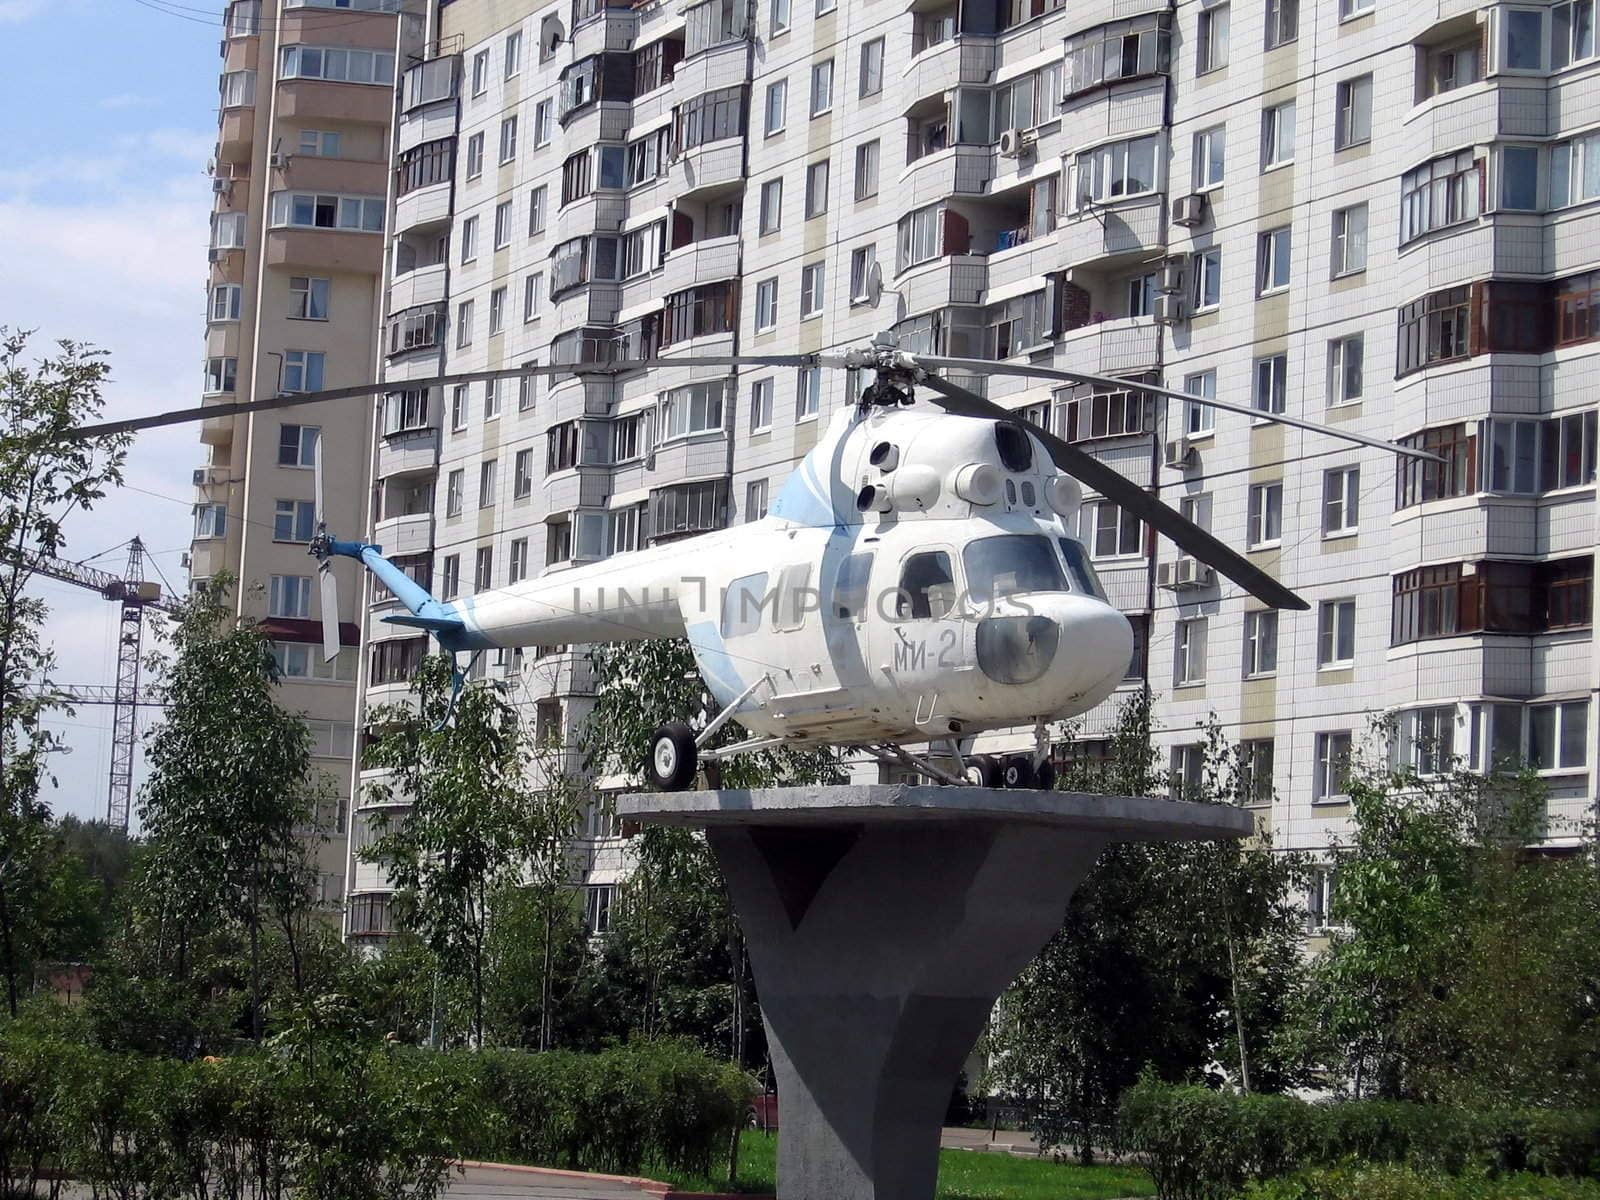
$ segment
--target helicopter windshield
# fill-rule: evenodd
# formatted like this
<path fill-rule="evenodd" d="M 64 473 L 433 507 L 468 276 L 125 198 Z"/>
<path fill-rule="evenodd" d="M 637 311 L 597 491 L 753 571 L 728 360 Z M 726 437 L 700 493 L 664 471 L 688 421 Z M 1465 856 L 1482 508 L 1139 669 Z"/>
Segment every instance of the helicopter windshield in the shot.
<path fill-rule="evenodd" d="M 1068 570 L 1077 589 L 1102 600 L 1106 600 L 1106 593 L 1083 546 L 1070 538 L 1060 538 L 1059 542 Z"/>
<path fill-rule="evenodd" d="M 1060 566 L 1050 546 L 1048 538 L 1042 535 L 1016 534 L 994 536 L 973 541 L 966 546 L 963 556 L 971 598 L 976 603 L 986 603 L 1000 597 L 1029 592 L 1059 592 L 1068 590 Z"/>

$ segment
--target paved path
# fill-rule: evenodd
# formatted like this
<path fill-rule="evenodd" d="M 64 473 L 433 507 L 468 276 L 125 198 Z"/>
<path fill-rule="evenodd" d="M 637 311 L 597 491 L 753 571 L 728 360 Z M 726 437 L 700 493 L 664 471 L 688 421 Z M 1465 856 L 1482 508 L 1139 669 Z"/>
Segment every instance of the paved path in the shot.
<path fill-rule="evenodd" d="M 453 1200 L 488 1200 L 492 1198 L 539 1200 L 638 1200 L 649 1195 L 637 1186 L 619 1181 L 485 1167 L 469 1167 L 463 1175 L 452 1175 L 445 1194 Z"/>

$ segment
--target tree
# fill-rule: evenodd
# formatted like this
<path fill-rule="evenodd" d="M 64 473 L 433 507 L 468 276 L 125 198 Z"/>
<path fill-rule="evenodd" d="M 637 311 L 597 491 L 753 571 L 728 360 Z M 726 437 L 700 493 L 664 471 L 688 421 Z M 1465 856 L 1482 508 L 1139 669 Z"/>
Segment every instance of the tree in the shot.
<path fill-rule="evenodd" d="M 138 807 L 151 852 L 140 882 L 145 913 L 155 940 L 155 957 L 181 982 L 193 967 L 191 951 L 195 938 L 217 933 L 237 922 L 247 938 L 250 1035 L 259 1042 L 263 1030 L 262 925 L 273 921 L 287 943 L 294 989 L 304 986 L 303 958 L 308 921 L 312 919 L 311 869 L 303 829 L 311 824 L 322 792 L 311 766 L 311 738 L 303 719 L 279 707 L 276 689 L 279 676 L 269 637 L 249 621 L 229 622 L 224 599 L 231 580 L 219 574 L 195 592 L 174 634 L 174 649 L 161 688 L 167 715 L 148 740 L 149 776 Z"/>
<path fill-rule="evenodd" d="M 368 798 L 375 803 L 398 802 L 408 806 L 402 817 L 382 821 L 379 838 L 362 853 L 367 861 L 385 866 L 396 889 L 396 918 L 426 943 L 444 971 L 466 971 L 471 991 L 470 1037 L 474 1045 L 482 1045 L 488 940 L 495 900 L 518 880 L 534 846 L 528 821 L 536 803 L 527 762 L 531 748 L 516 711 L 497 684 L 479 684 L 463 689 L 448 728 L 441 725 L 450 699 L 450 658 L 439 655 L 426 658 L 412 682 L 417 707 L 396 706 L 373 713 L 371 722 L 385 732 L 368 750 L 366 765 L 387 770 L 387 778 L 372 785 Z"/>
<path fill-rule="evenodd" d="M 1222 1063 L 1246 1089 L 1279 1090 L 1301 1080 L 1304 1073 L 1288 1032 L 1303 974 L 1296 896 L 1306 868 L 1301 857 L 1272 852 L 1264 835 L 1250 848 L 1236 842 L 1169 844 L 1122 843 L 1107 849 L 1071 901 L 1063 927 L 1002 999 L 996 1020 L 986 1035 L 991 1085 L 1025 1103 L 1042 1144 L 1068 1147 L 1086 1159 L 1111 1128 L 1121 1094 L 1148 1064 L 1164 1079 L 1183 1080 Z M 1119 716 L 1108 759 L 1067 769 L 1063 788 L 1129 795 L 1162 794 L 1168 787 L 1151 742 L 1151 700 L 1143 695 L 1130 699 Z M 1240 758 L 1212 723 L 1201 787 L 1191 799 L 1231 803 L 1243 786 Z"/>
<path fill-rule="evenodd" d="M 41 892 L 47 887 L 49 850 L 48 807 L 40 797 L 50 755 L 61 748 L 42 722 L 47 713 L 65 706 L 46 691 L 54 655 L 39 637 L 48 611 L 43 601 L 28 592 L 38 558 L 58 556 L 65 543 L 64 521 L 102 498 L 107 487 L 119 483 L 128 443 L 126 436 L 87 440 L 70 437 L 70 431 L 95 419 L 103 409 L 102 385 L 109 370 L 103 354 L 79 342 L 59 341 L 57 354 L 28 365 L 24 360 L 30 335 L 0 327 L 0 384 L 5 404 L 0 416 L 0 965 L 9 1013 L 16 1015 L 22 981 L 29 974 L 43 936 Z"/>

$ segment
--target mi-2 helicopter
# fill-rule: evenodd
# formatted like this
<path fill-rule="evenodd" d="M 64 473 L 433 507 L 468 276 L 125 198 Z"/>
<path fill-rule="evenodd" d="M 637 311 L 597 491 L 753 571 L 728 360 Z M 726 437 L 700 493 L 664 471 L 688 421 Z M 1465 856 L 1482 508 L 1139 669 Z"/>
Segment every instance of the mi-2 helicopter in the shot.
<path fill-rule="evenodd" d="M 1124 676 L 1133 647 L 1132 626 L 1107 599 L 1077 532 L 1082 486 L 1089 486 L 1272 607 L 1305 609 L 1307 603 L 1225 544 L 1095 457 L 939 375 L 944 370 L 1065 380 L 1193 399 L 1157 386 L 1053 369 L 907 353 L 884 335 L 847 354 L 673 359 L 670 364 L 842 367 L 876 373 L 856 405 L 838 413 L 760 521 L 652 547 L 449 602 L 437 600 L 369 543 L 333 538 L 323 520 L 321 453 L 316 462 L 317 532 L 310 551 L 319 559 L 325 655 L 339 651 L 334 556 L 360 560 L 408 611 L 384 620 L 425 630 L 456 658 L 456 691 L 467 674 L 461 658 L 497 648 L 686 637 L 718 711 L 699 727 L 671 721 L 655 731 L 644 772 L 657 789 L 686 789 L 703 761 L 714 779 L 724 758 L 783 744 L 853 748 L 941 782 L 1011 787 L 1051 786 L 1045 724 L 1082 713 L 1104 700 Z M 382 386 L 365 386 L 172 413 L 81 430 L 82 435 L 126 431 L 188 419 L 375 394 Z M 977 732 L 1023 725 L 1035 728 L 1035 750 L 1003 759 L 962 754 Z M 642 360 L 596 367 L 534 367 L 407 381 L 413 387 L 542 374 L 597 373 L 669 364 Z M 1418 450 L 1210 399 L 1214 407 L 1290 424 L 1405 455 L 1433 458 Z M 749 734 L 736 744 L 712 748 L 711 739 L 731 719 Z M 946 746 L 944 762 L 907 746 Z"/>

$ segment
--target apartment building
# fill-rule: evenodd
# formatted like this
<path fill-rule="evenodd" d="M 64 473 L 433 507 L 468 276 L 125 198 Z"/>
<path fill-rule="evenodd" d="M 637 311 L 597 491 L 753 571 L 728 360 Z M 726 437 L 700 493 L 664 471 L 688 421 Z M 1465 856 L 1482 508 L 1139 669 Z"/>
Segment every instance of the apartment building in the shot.
<path fill-rule="evenodd" d="M 1273 613 L 1091 495 L 1081 527 L 1110 593 L 1140 632 L 1127 686 L 1154 689 L 1162 743 L 1180 780 L 1197 775 L 1199 729 L 1212 715 L 1250 750 L 1249 796 L 1280 845 L 1324 852 L 1348 820 L 1343 770 L 1374 716 L 1393 718 L 1395 754 L 1427 770 L 1453 754 L 1478 765 L 1519 756 L 1549 775 L 1558 815 L 1590 811 L 1594 795 L 1593 630 L 1595 399 L 1579 382 L 1598 337 L 1600 132 L 1592 0 L 1557 4 L 1366 0 L 1088 0 L 787 0 L 526 4 L 456 0 L 431 7 L 425 48 L 402 73 L 382 346 L 388 388 L 375 439 L 376 537 L 446 599 L 757 517 L 827 419 L 867 382 L 843 373 L 680 367 L 494 386 L 406 387 L 440 370 L 842 349 L 891 328 L 905 348 L 1160 381 L 1195 394 L 1192 405 L 978 373 L 963 382 L 1094 452 L 1252 555 L 1312 601 L 1312 611 Z M 571 647 L 539 647 L 482 665 L 513 680 L 544 728 L 573 740 L 590 681 Z M 1208 408 L 1205 398 L 1230 399 L 1436 450 L 1446 466 L 1401 466 L 1382 452 Z M 368 613 L 367 702 L 398 699 L 425 640 L 381 623 L 383 597 Z M 389 928 L 382 872 L 352 867 L 352 936 Z M 1064 753 L 1096 754 L 1116 702 L 1076 726 Z M 587 883 L 598 926 L 615 864 L 597 861 Z M 866 282 L 876 262 L 889 290 L 874 307 Z"/>
<path fill-rule="evenodd" d="M 398 23 L 396 0 L 240 0 L 225 9 L 207 290 L 203 403 L 227 403 L 356 384 L 372 379 L 382 312 L 382 272 Z M 324 453 L 329 525 L 337 531 L 365 529 L 373 405 L 358 400 L 204 419 L 200 433 L 207 461 L 194 471 L 196 526 L 190 557 L 191 580 L 200 581 L 227 570 L 237 581 L 233 603 L 272 635 L 283 679 L 281 703 L 307 716 L 316 764 L 337 792 L 307 834 L 315 837 L 321 899 L 336 907 L 345 892 L 363 581 L 352 563 L 338 562 L 342 650 L 334 663 L 323 662 L 315 565 L 307 550 L 315 528 L 313 467 Z"/>

